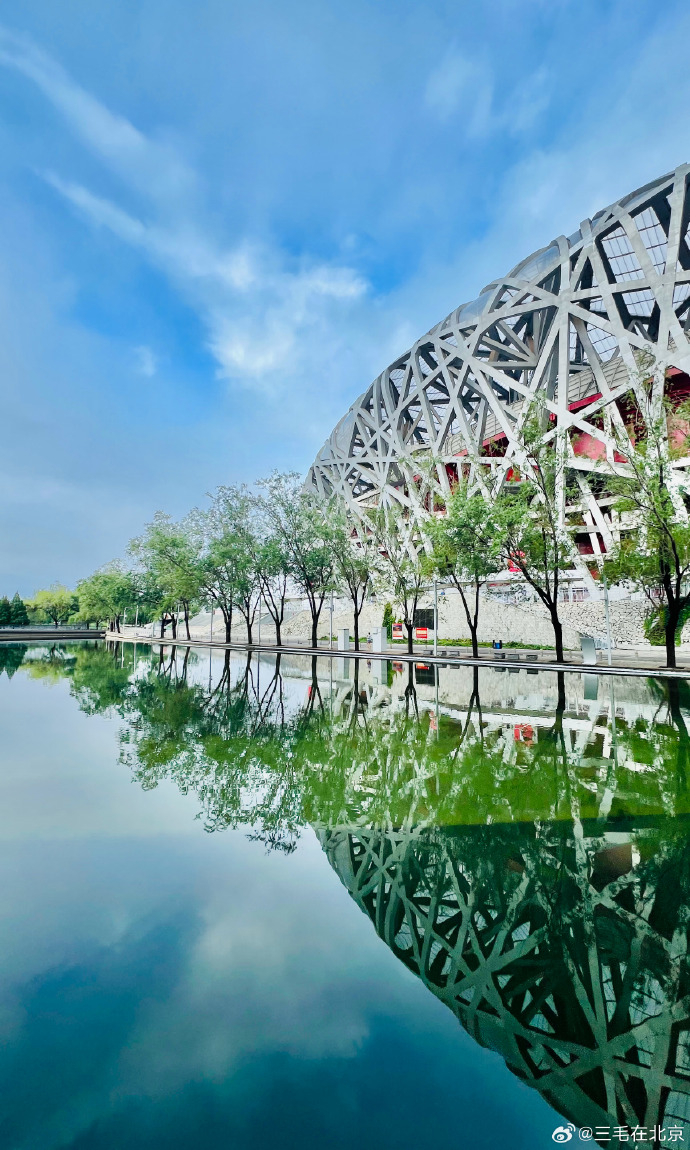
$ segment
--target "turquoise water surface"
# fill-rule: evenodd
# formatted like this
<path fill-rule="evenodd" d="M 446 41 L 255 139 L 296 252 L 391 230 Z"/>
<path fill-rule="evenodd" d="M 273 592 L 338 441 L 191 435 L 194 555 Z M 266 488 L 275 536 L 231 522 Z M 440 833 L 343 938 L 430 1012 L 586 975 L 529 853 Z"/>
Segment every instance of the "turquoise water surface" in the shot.
<path fill-rule="evenodd" d="M 619 1145 L 633 1140 L 690 1145 L 690 970 L 687 957 L 690 898 L 689 694 L 685 683 L 485 670 L 328 658 L 256 656 L 144 646 L 49 643 L 0 646 L 0 849 L 2 853 L 0 977 L 0 1145 L 14 1150 L 263 1147 L 548 1147 L 558 1126 L 561 1140 Z"/>

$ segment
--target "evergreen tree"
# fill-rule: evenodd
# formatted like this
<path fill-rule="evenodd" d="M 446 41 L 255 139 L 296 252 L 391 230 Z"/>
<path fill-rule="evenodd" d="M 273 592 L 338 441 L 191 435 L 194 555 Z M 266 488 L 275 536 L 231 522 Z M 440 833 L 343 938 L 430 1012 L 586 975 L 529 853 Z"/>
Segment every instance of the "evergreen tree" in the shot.
<path fill-rule="evenodd" d="M 15 592 L 12 601 L 10 610 L 11 614 L 11 626 L 26 626 L 30 623 L 25 603 L 20 597 L 18 592 Z"/>
<path fill-rule="evenodd" d="M 384 608 L 382 624 L 386 629 L 388 640 L 392 641 L 393 625 L 395 619 L 392 605 L 390 602 L 386 602 Z"/>
<path fill-rule="evenodd" d="M 0 627 L 5 626 L 9 626 L 11 622 L 11 607 L 10 602 L 7 596 L 3 596 L 0 600 Z"/>

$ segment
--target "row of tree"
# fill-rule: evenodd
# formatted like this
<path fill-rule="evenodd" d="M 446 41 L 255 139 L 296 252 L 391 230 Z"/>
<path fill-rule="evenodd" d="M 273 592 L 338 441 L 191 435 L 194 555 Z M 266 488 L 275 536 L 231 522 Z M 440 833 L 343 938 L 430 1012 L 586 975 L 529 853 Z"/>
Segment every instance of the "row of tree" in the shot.
<path fill-rule="evenodd" d="M 276 644 L 281 645 L 289 592 L 307 601 L 311 617 L 311 643 L 316 648 L 322 610 L 331 592 L 350 599 L 353 609 L 355 650 L 359 648 L 360 617 L 367 598 L 378 594 L 394 602 L 412 652 L 415 614 L 435 577 L 454 585 L 460 595 L 476 657 L 482 589 L 491 577 L 507 569 L 530 586 L 551 617 L 557 661 L 565 657 L 559 601 L 564 572 L 572 569 L 577 556 L 572 535 L 563 518 L 562 507 L 583 497 L 566 468 L 568 443 L 551 428 L 547 409 L 533 408 L 523 430 L 524 454 L 520 470 L 512 469 L 496 498 L 461 476 L 447 500 L 421 521 L 409 512 L 404 486 L 397 501 L 363 510 L 355 521 L 335 498 L 327 501 L 304 489 L 297 473 L 274 474 L 251 489 L 244 485 L 219 487 L 205 509 L 194 509 L 179 523 L 161 512 L 130 545 L 128 559 L 109 564 L 78 584 L 75 594 L 58 585 L 37 595 L 32 603 L 56 623 L 68 619 L 107 624 L 118 632 L 125 615 L 134 623 L 159 619 L 161 637 L 183 625 L 189 639 L 189 618 L 203 607 L 217 610 L 222 617 L 226 642 L 231 640 L 233 620 L 241 617 L 251 644 L 258 612 L 268 612 L 274 624 Z M 686 615 L 690 613 L 690 501 L 678 463 L 687 449 L 690 413 L 652 405 L 653 375 L 643 433 L 634 444 L 625 428 L 620 433 L 625 462 L 617 475 L 606 474 L 607 495 L 628 523 L 622 542 L 604 558 L 603 573 L 610 583 L 622 582 L 645 591 L 654 623 L 663 635 L 669 666 L 675 666 L 675 647 Z M 436 461 L 426 460 L 430 473 Z"/>
<path fill-rule="evenodd" d="M 412 652 L 415 614 L 436 576 L 456 585 L 465 610 L 474 655 L 478 654 L 480 591 L 489 576 L 510 562 L 531 584 L 550 610 L 554 628 L 557 658 L 563 659 L 562 629 L 558 615 L 559 572 L 565 550 L 550 499 L 535 505 L 533 486 L 514 482 L 497 502 L 488 505 L 480 493 L 471 493 L 465 482 L 459 484 L 448 501 L 443 517 L 430 516 L 424 525 L 409 516 L 401 502 L 367 509 L 355 523 L 336 500 L 324 501 L 305 491 L 297 474 L 274 474 L 251 490 L 247 486 L 219 487 L 206 510 L 195 509 L 178 524 L 161 512 L 129 546 L 130 563 L 114 562 L 78 584 L 79 617 L 119 629 L 125 616 L 141 622 L 159 618 L 161 638 L 183 625 L 189 638 L 189 618 L 204 605 L 221 612 L 226 641 L 231 641 L 233 618 L 241 617 L 249 644 L 253 642 L 257 613 L 266 611 L 274 622 L 276 645 L 281 645 L 288 592 L 297 593 L 307 602 L 311 618 L 311 644 L 316 648 L 322 611 L 331 592 L 349 599 L 353 614 L 354 649 L 359 649 L 361 613 L 369 596 L 391 597 L 406 631 L 408 650 Z M 547 494 L 551 478 L 545 457 L 539 474 Z"/>
<path fill-rule="evenodd" d="M 355 646 L 359 647 L 359 621 L 366 596 L 375 588 L 374 551 L 367 538 L 356 534 L 340 506 L 321 503 L 304 491 L 298 474 L 274 474 L 251 490 L 246 485 L 218 487 L 206 509 L 195 509 L 178 523 L 160 511 L 141 536 L 130 542 L 128 563 L 114 562 L 77 584 L 80 617 L 105 622 L 118 632 L 126 613 L 132 621 L 160 620 L 162 637 L 169 628 L 174 638 L 181 624 L 189 638 L 189 620 L 202 606 L 220 612 L 226 641 L 230 641 L 234 619 L 241 618 L 251 644 L 259 611 L 268 613 L 273 621 L 277 645 L 281 645 L 289 592 L 307 599 L 311 616 L 311 639 L 315 647 L 323 608 L 331 592 L 350 595 L 355 609 Z"/>

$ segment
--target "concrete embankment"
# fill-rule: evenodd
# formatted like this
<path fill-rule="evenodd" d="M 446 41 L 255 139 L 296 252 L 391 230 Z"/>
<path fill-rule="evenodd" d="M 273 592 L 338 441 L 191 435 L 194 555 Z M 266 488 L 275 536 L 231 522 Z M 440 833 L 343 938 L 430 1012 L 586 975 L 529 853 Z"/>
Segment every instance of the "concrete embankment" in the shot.
<path fill-rule="evenodd" d="M 690 679 L 690 666 L 669 669 L 650 658 L 646 652 L 637 660 L 627 652 L 625 663 L 619 654 L 610 665 L 606 662 L 606 653 L 599 652 L 605 661 L 596 664 L 584 663 L 580 657 L 559 664 L 548 651 L 527 652 L 507 649 L 497 652 L 489 649 L 477 659 L 468 654 L 456 654 L 457 648 L 440 648 L 435 656 L 428 648 L 416 648 L 413 654 L 393 648 L 379 654 L 367 649 L 345 652 L 324 645 L 316 648 L 303 645 L 250 644 L 238 642 L 228 643 L 203 639 L 169 638 L 108 631 L 104 637 L 110 641 L 169 647 L 171 646 L 262 653 L 374 660 L 386 659 L 394 662 L 448 665 L 452 664 L 494 668 L 498 670 L 534 670 L 601 675 L 629 675 L 645 677 Z"/>
<path fill-rule="evenodd" d="M 88 628 L 58 628 L 49 627 L 0 628 L 0 642 L 10 642 L 14 643 L 40 640 L 49 641 L 83 639 L 95 640 L 104 638 L 106 633 L 104 629 Z"/>

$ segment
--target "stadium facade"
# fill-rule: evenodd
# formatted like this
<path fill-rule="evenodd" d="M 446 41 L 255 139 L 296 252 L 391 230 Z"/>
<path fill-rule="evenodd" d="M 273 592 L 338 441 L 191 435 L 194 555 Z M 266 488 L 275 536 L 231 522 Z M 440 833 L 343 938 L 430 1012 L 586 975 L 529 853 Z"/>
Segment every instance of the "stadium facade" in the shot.
<path fill-rule="evenodd" d="M 686 164 L 583 221 L 573 236 L 558 238 L 485 287 L 478 298 L 457 308 L 382 372 L 339 421 L 310 469 L 306 484 L 326 496 L 339 495 L 356 516 L 378 503 L 402 505 L 413 519 L 422 519 L 441 506 L 461 475 L 489 500 L 516 476 L 530 474 L 523 443 L 524 423 L 537 403 L 547 412 L 544 435 L 558 442 L 566 470 L 559 513 L 573 540 L 576 564 L 584 573 L 612 546 L 620 531 L 606 477 L 626 467 L 623 446 L 658 409 L 663 392 L 677 402 L 690 396 L 690 165 Z M 683 484 L 690 457 L 677 460 L 678 483 Z M 655 383 L 650 392 L 643 371 L 653 360 Z"/>

